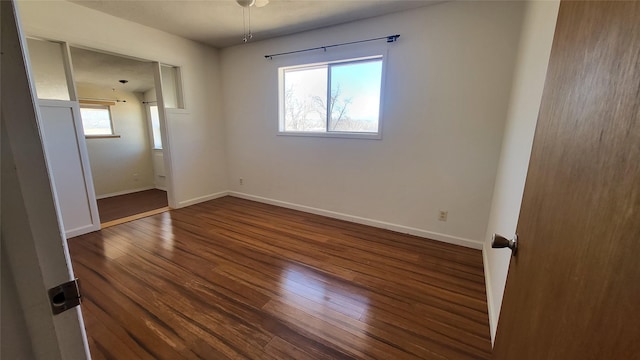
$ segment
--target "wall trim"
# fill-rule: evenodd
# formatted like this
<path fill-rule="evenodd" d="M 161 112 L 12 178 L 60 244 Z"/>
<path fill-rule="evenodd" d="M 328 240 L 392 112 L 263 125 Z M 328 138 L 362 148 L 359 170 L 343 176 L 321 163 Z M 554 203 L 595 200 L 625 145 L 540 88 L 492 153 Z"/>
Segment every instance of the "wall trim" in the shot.
<path fill-rule="evenodd" d="M 489 268 L 489 264 L 487 252 L 489 251 L 485 242 L 482 247 L 483 262 L 485 282 L 486 296 L 487 298 L 488 314 L 492 347 L 494 345 L 497 326 L 496 320 L 498 317 L 495 309 L 492 292 L 491 290 L 492 288 L 491 272 Z"/>
<path fill-rule="evenodd" d="M 189 206 L 197 204 L 203 202 L 215 199 L 229 195 L 229 191 L 223 191 L 215 193 L 206 195 L 178 202 L 178 207 L 176 208 L 180 208 Z"/>
<path fill-rule="evenodd" d="M 93 223 L 88 225 L 87 225 L 68 230 L 68 231 L 63 232 L 67 240 L 68 239 L 82 235 L 92 232 L 97 231 L 101 229 L 101 225 L 98 223 Z"/>
<path fill-rule="evenodd" d="M 157 188 L 154 186 L 145 186 L 147 187 L 143 187 L 134 189 L 125 190 L 101 195 L 96 195 L 96 199 L 102 199 L 117 196 L 129 194 L 137 192 L 149 190 Z"/>
<path fill-rule="evenodd" d="M 483 246 L 483 243 L 478 241 L 424 230 L 386 222 L 322 209 L 278 200 L 233 191 L 229 191 L 226 195 L 273 205 L 329 217 L 356 223 L 394 231 L 439 241 L 452 244 L 480 250 Z"/>

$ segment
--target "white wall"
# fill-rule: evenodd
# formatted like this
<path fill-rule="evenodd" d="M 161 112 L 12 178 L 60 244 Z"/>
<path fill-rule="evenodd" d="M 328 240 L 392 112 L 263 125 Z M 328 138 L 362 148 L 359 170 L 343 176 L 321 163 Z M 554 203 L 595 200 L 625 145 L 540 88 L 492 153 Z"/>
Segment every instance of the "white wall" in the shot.
<path fill-rule="evenodd" d="M 524 5 L 519 2 L 448 2 L 423 8 L 276 39 L 222 49 L 222 64 L 225 118 L 227 125 L 229 184 L 232 191 L 283 205 L 348 214 L 348 219 L 369 223 L 480 248 L 484 238 L 506 116 Z M 382 140 L 370 140 L 277 136 L 277 64 L 288 61 L 285 57 L 267 61 L 263 55 L 388 35 L 401 34 L 399 41 L 388 46 Z M 449 210 L 448 222 L 439 222 L 437 218 L 439 209 Z"/>
<path fill-rule="evenodd" d="M 225 128 L 221 114 L 221 94 L 218 50 L 167 33 L 102 13 L 70 2 L 69 1 L 19 1 L 19 8 L 25 32 L 29 35 L 68 42 L 72 45 L 88 47 L 147 60 L 152 60 L 181 67 L 186 109 L 179 121 L 168 121 L 168 131 L 174 180 L 174 206 L 184 206 L 191 203 L 208 199 L 227 189 L 227 177 L 225 146 Z"/>
<path fill-rule="evenodd" d="M 133 93 L 120 90 L 114 93 L 112 89 L 94 85 L 78 83 L 76 87 L 80 98 L 114 99 L 125 100 L 127 102 L 118 102 L 110 107 L 114 132 L 120 138 L 87 138 L 86 141 L 96 195 L 99 198 L 112 194 L 120 194 L 143 189 L 153 188 L 154 184 L 151 149 L 146 116 L 146 110 L 142 102 L 144 98 L 142 93 Z"/>
<path fill-rule="evenodd" d="M 491 237 L 494 232 L 510 238 L 515 234 L 538 114 L 557 17 L 559 1 L 532 1 L 528 3 L 524 21 L 510 105 L 492 203 L 483 252 L 492 341 L 494 339 L 511 255 L 510 251 L 503 249 L 491 249 Z"/>

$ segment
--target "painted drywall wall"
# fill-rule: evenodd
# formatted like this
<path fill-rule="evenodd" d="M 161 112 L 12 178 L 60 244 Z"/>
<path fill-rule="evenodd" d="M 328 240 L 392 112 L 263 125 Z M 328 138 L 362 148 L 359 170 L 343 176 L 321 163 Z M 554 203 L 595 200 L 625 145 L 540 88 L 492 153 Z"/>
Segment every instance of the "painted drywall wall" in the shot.
<path fill-rule="evenodd" d="M 171 150 L 169 158 L 173 172 L 173 189 L 169 189 L 170 206 L 180 207 L 215 197 L 227 190 L 227 174 L 225 136 L 225 128 L 221 112 L 221 94 L 218 50 L 151 28 L 102 13 L 70 2 L 69 1 L 18 1 L 24 31 L 29 35 L 68 42 L 72 45 L 91 48 L 146 60 L 152 60 L 181 67 L 181 71 L 186 108 L 178 121 L 167 121 L 168 133 Z"/>
<path fill-rule="evenodd" d="M 276 39 L 222 49 L 222 65 L 224 96 L 224 113 L 227 125 L 229 184 L 232 192 L 251 198 L 312 211 L 320 209 L 326 214 L 348 214 L 348 219 L 468 245 L 480 247 L 484 238 L 506 116 L 524 6 L 521 2 L 447 2 L 418 9 Z M 334 56 L 356 56 L 361 47 L 346 47 L 300 56 L 296 55 L 268 60 L 263 55 L 388 35 L 401 34 L 398 43 L 381 45 L 389 50 L 386 57 L 386 86 L 384 90 L 382 140 L 374 140 L 277 136 L 278 96 L 277 67 L 297 60 L 311 62 Z M 438 210 L 448 210 L 448 222 L 438 221 Z"/>
<path fill-rule="evenodd" d="M 533 140 L 545 79 L 559 5 L 559 1 L 528 1 L 523 28 L 510 105 L 492 202 L 483 251 L 492 342 L 495 336 L 511 254 L 506 249 L 491 249 L 491 238 L 493 233 L 498 233 L 504 236 L 511 237 L 515 234 Z"/>
<path fill-rule="evenodd" d="M 76 86 L 79 98 L 100 99 L 119 99 L 127 102 L 118 102 L 110 108 L 114 132 L 120 138 L 87 138 L 86 142 L 95 189 L 97 199 L 116 194 L 121 194 L 153 188 L 154 184 L 151 149 L 146 116 L 146 110 L 142 102 L 144 98 L 142 93 L 134 93 L 88 84 L 77 83 Z"/>

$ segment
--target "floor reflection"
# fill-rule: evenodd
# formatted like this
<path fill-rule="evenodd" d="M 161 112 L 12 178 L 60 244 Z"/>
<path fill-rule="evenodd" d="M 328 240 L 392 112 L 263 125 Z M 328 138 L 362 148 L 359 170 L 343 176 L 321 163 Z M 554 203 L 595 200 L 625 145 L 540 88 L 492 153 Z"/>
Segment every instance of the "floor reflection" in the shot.
<path fill-rule="evenodd" d="M 126 223 L 116 227 L 107 228 L 97 233 L 102 239 L 100 243 L 104 257 L 111 259 L 115 259 L 127 254 L 134 252 L 137 248 L 141 248 L 163 256 L 169 256 L 174 252 L 176 247 L 174 229 L 171 217 L 169 211 L 165 213 L 139 220 L 140 223 L 137 226 L 144 226 L 156 233 L 156 236 L 150 241 L 136 233 L 137 229 L 128 227 Z M 144 222 L 148 222 L 148 224 L 142 225 Z"/>
<path fill-rule="evenodd" d="M 319 272 L 304 268 L 300 266 L 290 266 L 282 271 L 281 285 L 283 292 L 283 296 L 292 303 L 297 304 L 303 303 L 305 307 L 310 307 L 325 314 L 332 312 L 336 312 L 350 317 L 357 320 L 365 318 L 369 307 L 369 298 L 361 293 L 349 290 L 348 286 L 340 287 L 334 285 L 336 279 L 328 280 L 324 280 L 323 275 Z"/>

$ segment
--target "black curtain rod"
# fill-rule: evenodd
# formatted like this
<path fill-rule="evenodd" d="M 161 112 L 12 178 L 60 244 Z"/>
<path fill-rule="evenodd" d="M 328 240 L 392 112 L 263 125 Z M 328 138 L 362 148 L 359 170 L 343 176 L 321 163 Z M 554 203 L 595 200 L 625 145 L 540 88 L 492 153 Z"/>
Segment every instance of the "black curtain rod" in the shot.
<path fill-rule="evenodd" d="M 81 97 L 77 99 L 79 100 L 94 101 L 102 101 L 117 102 L 115 103 L 122 102 L 126 102 L 126 100 L 115 99 L 101 98 L 85 98 Z"/>
<path fill-rule="evenodd" d="M 292 54 L 317 50 L 322 50 L 326 51 L 329 48 L 341 46 L 367 42 L 379 40 L 385 40 L 389 43 L 396 42 L 401 35 L 397 34 L 383 37 L 369 39 L 357 41 L 342 43 L 323 46 L 312 48 L 293 51 L 274 54 L 263 56 L 267 59 L 273 59 L 273 57 Z"/>
<path fill-rule="evenodd" d="M 143 104 L 146 104 L 157 103 L 157 101 L 142 101 Z"/>

